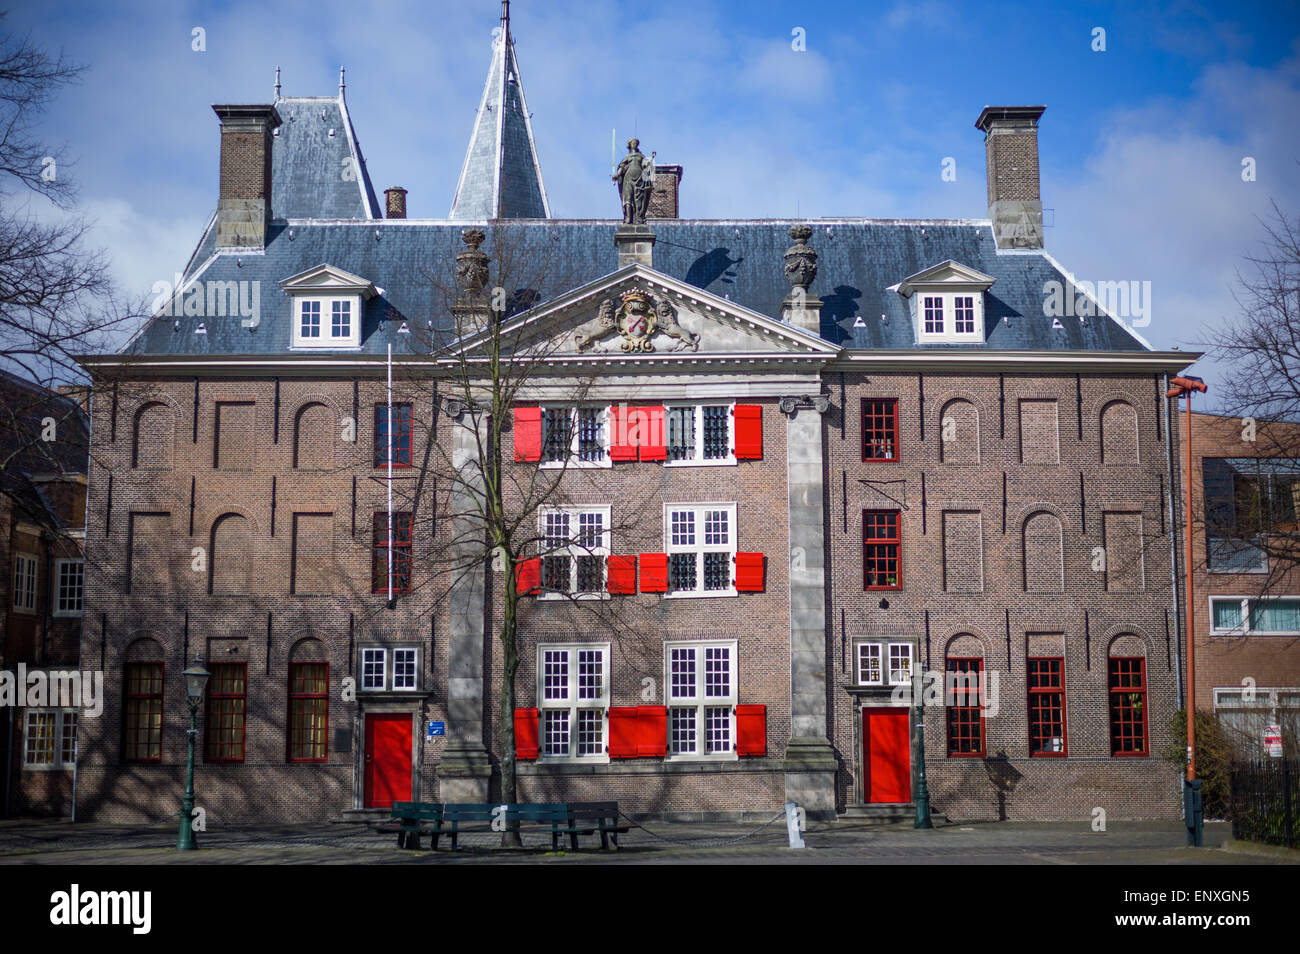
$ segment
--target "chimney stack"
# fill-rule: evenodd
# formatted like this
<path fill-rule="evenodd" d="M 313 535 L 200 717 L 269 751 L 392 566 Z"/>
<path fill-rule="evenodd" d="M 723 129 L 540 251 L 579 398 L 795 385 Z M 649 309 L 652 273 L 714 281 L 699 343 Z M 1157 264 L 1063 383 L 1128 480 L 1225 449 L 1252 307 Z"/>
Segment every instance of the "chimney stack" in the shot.
<path fill-rule="evenodd" d="M 393 187 L 385 190 L 386 204 L 386 219 L 406 219 L 406 202 L 407 190 L 401 187 Z"/>
<path fill-rule="evenodd" d="M 985 106 L 974 125 L 986 133 L 987 184 L 989 211 L 998 248 L 1043 248 L 1042 207 L 1040 189 L 1037 127 L 1039 118 L 1045 110 L 1045 106 Z"/>
<path fill-rule="evenodd" d="M 656 164 L 651 196 L 649 201 L 646 218 L 673 219 L 679 218 L 679 185 L 683 175 L 683 167 L 679 165 L 662 165 Z"/>
<path fill-rule="evenodd" d="M 217 247 L 264 248 L 271 215 L 272 133 L 282 123 L 274 105 L 229 104 L 212 106 L 221 123 L 220 182 L 217 221 Z"/>

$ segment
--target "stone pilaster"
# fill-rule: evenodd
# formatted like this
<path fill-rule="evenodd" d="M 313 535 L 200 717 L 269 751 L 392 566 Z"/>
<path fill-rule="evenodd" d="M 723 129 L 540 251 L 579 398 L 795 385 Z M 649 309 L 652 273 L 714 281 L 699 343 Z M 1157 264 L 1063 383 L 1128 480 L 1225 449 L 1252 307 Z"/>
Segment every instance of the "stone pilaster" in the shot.
<path fill-rule="evenodd" d="M 624 224 L 617 229 L 614 239 L 618 254 L 618 267 L 622 267 L 635 262 L 649 267 L 653 267 L 653 248 L 656 238 L 652 229 L 645 225 L 630 225 Z"/>
<path fill-rule="evenodd" d="M 825 575 L 822 414 L 814 407 L 797 407 L 789 415 L 787 425 L 788 508 L 791 561 L 790 581 L 791 679 L 792 694 L 791 735 L 784 761 L 787 800 L 797 801 L 813 817 L 834 817 L 836 761 L 827 733 Z"/>
<path fill-rule="evenodd" d="M 821 334 L 820 316 L 823 304 L 820 298 L 796 287 L 782 302 L 781 309 L 782 321 L 818 336 Z"/>

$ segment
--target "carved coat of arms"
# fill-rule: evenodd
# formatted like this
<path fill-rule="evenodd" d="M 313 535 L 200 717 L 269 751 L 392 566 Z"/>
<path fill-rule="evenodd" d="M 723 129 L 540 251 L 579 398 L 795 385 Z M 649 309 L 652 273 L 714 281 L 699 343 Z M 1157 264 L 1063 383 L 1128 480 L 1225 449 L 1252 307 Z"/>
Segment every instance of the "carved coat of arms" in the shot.
<path fill-rule="evenodd" d="M 579 351 L 589 350 L 595 341 L 615 331 L 622 336 L 621 350 L 627 353 L 653 352 L 655 348 L 652 338 L 659 333 L 677 340 L 673 350 L 698 350 L 699 336 L 684 328 L 678 323 L 676 309 L 667 299 L 655 297 L 644 291 L 635 288 L 622 292 L 617 303 L 612 299 L 606 299 L 600 303 L 597 318 L 575 334 L 575 344 Z"/>

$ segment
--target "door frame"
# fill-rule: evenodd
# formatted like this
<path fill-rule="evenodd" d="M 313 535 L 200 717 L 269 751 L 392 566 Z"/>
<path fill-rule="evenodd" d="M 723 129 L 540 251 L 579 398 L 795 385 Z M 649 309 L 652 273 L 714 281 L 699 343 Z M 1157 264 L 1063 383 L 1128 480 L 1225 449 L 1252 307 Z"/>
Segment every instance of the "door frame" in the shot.
<path fill-rule="evenodd" d="M 857 748 L 856 759 L 858 770 L 855 788 L 861 804 L 895 804 L 893 803 L 871 803 L 866 800 L 866 784 L 869 772 L 865 756 L 866 739 L 864 734 L 866 717 L 872 712 L 907 714 L 907 734 L 909 801 L 897 804 L 907 804 L 914 802 L 917 785 L 917 767 L 915 707 L 886 703 L 875 700 L 864 700 L 860 698 L 857 708 Z"/>
<path fill-rule="evenodd" d="M 380 704 L 360 709 L 357 716 L 359 726 L 354 736 L 359 742 L 354 748 L 356 754 L 354 765 L 354 808 L 366 809 L 366 790 L 367 721 L 370 715 L 405 715 L 411 719 L 411 750 L 410 755 L 411 777 L 410 800 L 421 801 L 421 774 L 419 767 L 422 761 L 423 745 L 423 736 L 421 732 L 420 712 L 418 708 Z"/>

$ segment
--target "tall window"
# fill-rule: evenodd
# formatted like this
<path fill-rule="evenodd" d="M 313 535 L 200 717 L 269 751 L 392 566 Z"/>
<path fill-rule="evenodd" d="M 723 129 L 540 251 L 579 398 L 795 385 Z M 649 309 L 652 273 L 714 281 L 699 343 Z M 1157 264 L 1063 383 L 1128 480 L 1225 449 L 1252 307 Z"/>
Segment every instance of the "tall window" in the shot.
<path fill-rule="evenodd" d="M 737 703 L 736 642 L 721 643 L 666 643 L 668 699 L 668 753 L 670 757 L 692 758 L 731 757 L 735 755 L 735 707 Z"/>
<path fill-rule="evenodd" d="M 289 710 L 288 761 L 323 762 L 327 760 L 328 698 L 328 662 L 296 662 L 289 665 Z"/>
<path fill-rule="evenodd" d="M 55 573 L 57 585 L 54 616 L 81 616 L 83 611 L 84 575 L 84 560 L 58 560 L 55 564 Z"/>
<path fill-rule="evenodd" d="M 389 516 L 386 511 L 374 514 L 373 529 L 372 594 L 394 594 L 411 592 L 412 517 L 410 513 L 392 513 L 392 534 L 391 539 L 392 553 L 391 568 L 389 558 Z"/>
<path fill-rule="evenodd" d="M 26 713 L 23 749 L 24 755 L 23 764 L 25 768 L 38 768 L 57 769 L 72 768 L 76 757 L 76 741 L 78 714 L 77 709 L 27 709 Z"/>
<path fill-rule="evenodd" d="M 541 568 L 543 589 L 549 593 L 582 596 L 600 595 L 605 591 L 605 568 L 609 547 L 609 508 L 543 511 L 539 516 L 541 524 Z"/>
<path fill-rule="evenodd" d="M 608 709 L 609 703 L 608 680 L 608 644 L 563 646 L 542 644 L 538 648 L 538 705 L 541 714 L 542 754 L 544 758 L 606 759 L 607 755 Z"/>
<path fill-rule="evenodd" d="M 302 300 L 300 314 L 300 337 L 304 339 L 321 337 L 321 301 Z"/>
<path fill-rule="evenodd" d="M 901 588 L 901 524 L 899 511 L 887 510 L 863 510 L 863 570 L 864 590 Z"/>
<path fill-rule="evenodd" d="M 955 330 L 956 334 L 975 334 L 975 313 L 974 298 L 969 296 L 957 296 L 954 298 Z"/>
<path fill-rule="evenodd" d="M 670 593 L 685 594 L 717 594 L 734 592 L 733 567 L 736 549 L 735 532 L 735 509 L 733 505 L 690 507 L 670 505 L 666 508 L 666 551 L 668 555 L 668 584 Z"/>
<path fill-rule="evenodd" d="M 572 462 L 591 464 L 605 464 L 609 463 L 608 411 L 607 407 L 551 407 L 542 410 L 542 449 L 541 462 L 553 464 Z"/>
<path fill-rule="evenodd" d="M 983 756 L 985 752 L 983 707 L 981 701 L 983 670 L 983 658 L 959 658 L 949 657 L 946 662 L 946 679 L 948 743 L 947 754 L 951 757 L 966 757 Z"/>
<path fill-rule="evenodd" d="M 34 612 L 36 603 L 36 585 L 37 563 L 35 556 L 20 554 L 16 554 L 14 558 L 14 578 L 13 603 L 15 610 L 22 612 Z"/>
<path fill-rule="evenodd" d="M 374 431 L 374 467 L 386 467 L 391 454 L 393 467 L 410 467 L 412 459 L 412 405 L 408 403 L 393 403 L 392 408 L 392 427 L 390 436 L 389 423 L 389 406 L 385 404 L 375 404 Z"/>
<path fill-rule="evenodd" d="M 211 663 L 211 674 L 207 687 L 204 758 L 208 762 L 243 762 L 244 758 L 247 672 L 245 662 Z"/>
<path fill-rule="evenodd" d="M 731 405 L 669 406 L 666 411 L 667 423 L 666 463 L 717 463 L 734 461 L 732 446 L 732 428 L 733 410 Z"/>
<path fill-rule="evenodd" d="M 898 399 L 862 399 L 862 460 L 867 461 L 896 461 L 898 457 Z"/>
<path fill-rule="evenodd" d="M 1066 752 L 1064 659 L 1040 657 L 1027 659 L 1029 752 L 1031 756 L 1064 756 Z"/>
<path fill-rule="evenodd" d="M 1146 684 L 1145 679 L 1145 659 L 1141 657 L 1110 657 L 1108 673 L 1111 747 L 1112 756 L 1147 756 Z"/>
<path fill-rule="evenodd" d="M 126 664 L 124 675 L 123 748 L 123 762 L 161 762 L 162 711 L 164 667 L 162 662 L 137 662 Z"/>

